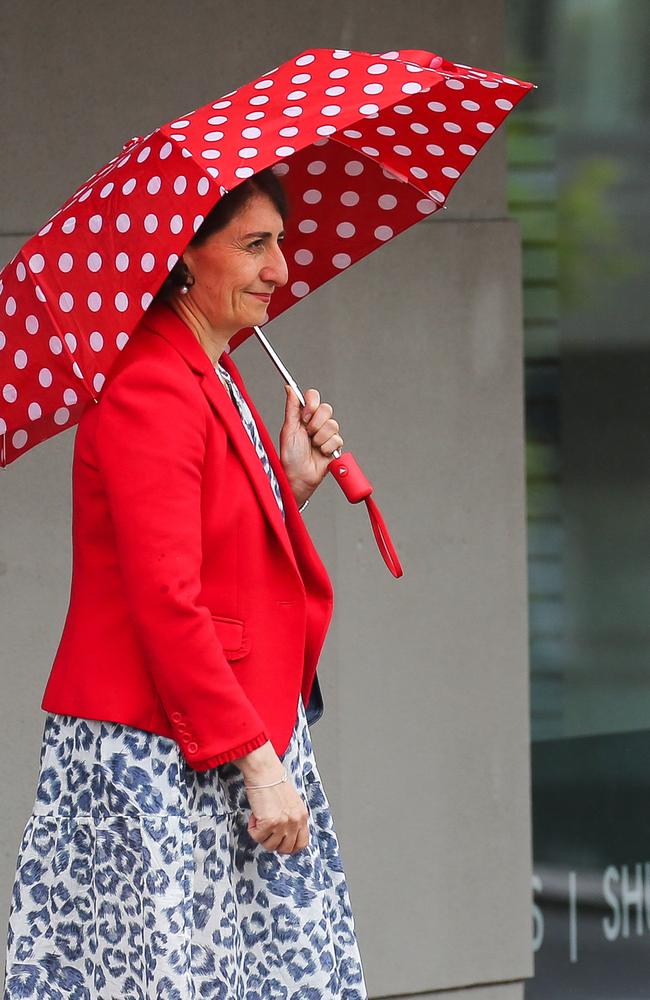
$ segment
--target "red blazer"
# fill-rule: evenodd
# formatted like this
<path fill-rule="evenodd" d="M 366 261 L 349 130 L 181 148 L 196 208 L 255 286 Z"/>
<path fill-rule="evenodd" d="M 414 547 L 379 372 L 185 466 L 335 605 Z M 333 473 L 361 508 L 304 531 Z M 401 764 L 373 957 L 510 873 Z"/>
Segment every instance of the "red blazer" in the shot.
<path fill-rule="evenodd" d="M 41 706 L 45 711 L 121 723 L 174 738 L 193 769 L 204 770 L 248 753 L 270 739 L 278 755 L 287 750 L 300 698 L 307 704 L 333 608 L 333 587 L 302 520 L 275 447 L 228 353 L 220 357 L 250 407 L 282 492 L 286 516 L 284 523 L 267 476 L 230 397 L 194 334 L 168 305 L 152 304 L 109 372 L 98 402 L 87 405 L 76 430 L 73 465 L 73 565 L 69 609 Z"/>

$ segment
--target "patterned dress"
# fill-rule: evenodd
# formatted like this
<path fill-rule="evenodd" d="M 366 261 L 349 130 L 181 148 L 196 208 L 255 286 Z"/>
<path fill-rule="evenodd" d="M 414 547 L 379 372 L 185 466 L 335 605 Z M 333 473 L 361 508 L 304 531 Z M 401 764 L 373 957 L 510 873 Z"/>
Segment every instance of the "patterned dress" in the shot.
<path fill-rule="evenodd" d="M 175 740 L 117 723 L 46 713 L 35 802 L 20 844 L 9 914 L 4 1000 L 267 1000 L 368 1000 L 338 840 L 314 755 L 303 704 L 300 698 L 294 732 L 282 759 L 309 812 L 309 844 L 292 855 L 266 850 L 247 833 L 250 810 L 241 771 L 231 762 L 200 773 L 188 766 Z M 218 366 L 271 482 L 281 510 L 282 497 L 250 410 L 224 368 Z"/>

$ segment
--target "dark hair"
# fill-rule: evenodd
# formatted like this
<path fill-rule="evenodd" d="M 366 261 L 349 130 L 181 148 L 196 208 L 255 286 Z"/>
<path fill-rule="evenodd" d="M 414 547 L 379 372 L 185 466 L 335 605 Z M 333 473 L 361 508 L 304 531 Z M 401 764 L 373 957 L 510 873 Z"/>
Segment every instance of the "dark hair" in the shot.
<path fill-rule="evenodd" d="M 246 179 L 220 198 L 201 224 L 188 245 L 193 246 L 200 245 L 216 232 L 224 228 L 248 203 L 256 193 L 263 193 L 269 197 L 284 221 L 288 218 L 289 208 L 287 196 L 283 186 L 270 166 Z M 168 299 L 183 285 L 191 286 L 194 280 L 181 256 L 172 268 L 156 294 L 155 300 Z"/>

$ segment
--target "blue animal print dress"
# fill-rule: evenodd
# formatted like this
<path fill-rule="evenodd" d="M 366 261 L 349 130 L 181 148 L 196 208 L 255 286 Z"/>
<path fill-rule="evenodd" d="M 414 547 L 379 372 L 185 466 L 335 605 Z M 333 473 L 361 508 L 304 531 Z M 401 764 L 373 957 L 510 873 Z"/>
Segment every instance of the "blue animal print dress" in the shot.
<path fill-rule="evenodd" d="M 313 752 L 304 706 L 299 698 L 296 724 L 282 761 L 309 808 L 309 845 L 290 855 L 266 850 L 247 833 L 250 810 L 241 771 L 231 762 L 200 773 L 187 765 L 175 740 L 117 723 L 47 713 L 45 723 L 35 804 L 20 845 L 9 915 L 4 1000 L 275 1000 L 368 1000 L 338 840 Z M 281 493 L 249 408 L 228 373 L 219 365 L 246 429 L 265 468 L 283 514 Z"/>

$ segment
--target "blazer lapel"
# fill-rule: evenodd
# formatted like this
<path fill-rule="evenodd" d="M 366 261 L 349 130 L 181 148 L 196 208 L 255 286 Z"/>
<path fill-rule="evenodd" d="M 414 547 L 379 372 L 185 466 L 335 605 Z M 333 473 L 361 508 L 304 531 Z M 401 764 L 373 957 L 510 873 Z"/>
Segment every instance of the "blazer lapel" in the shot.
<path fill-rule="evenodd" d="M 234 380 L 245 399 L 257 424 L 261 440 L 277 478 L 285 504 L 286 524 L 281 522 L 289 538 L 303 583 L 314 594 L 331 604 L 332 598 L 331 581 L 309 534 L 292 493 L 289 482 L 273 442 L 253 401 L 249 396 L 236 366 L 230 355 L 225 353 L 221 357 L 220 362 Z"/>
<path fill-rule="evenodd" d="M 193 370 L 200 376 L 200 386 L 224 425 L 258 496 L 261 506 L 293 566 L 300 573 L 291 541 L 267 475 L 233 401 L 216 373 L 210 359 L 192 332 L 174 311 L 164 303 L 150 306 L 142 322 L 144 326 L 163 337 L 178 351 Z M 238 371 L 224 352 L 220 361 L 235 381 L 251 409 L 272 467 L 278 479 L 285 504 L 296 501 L 287 499 L 288 482 L 264 427 L 242 386 Z"/>

